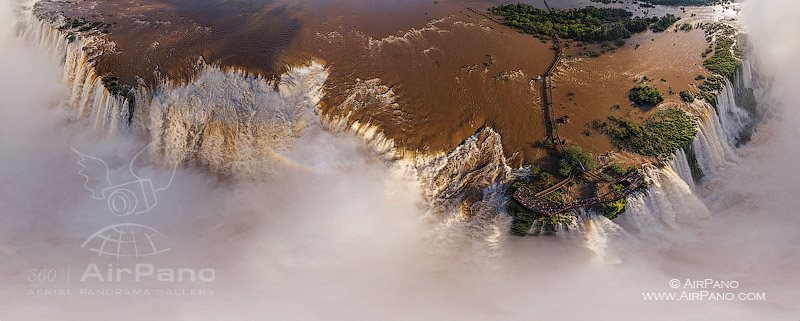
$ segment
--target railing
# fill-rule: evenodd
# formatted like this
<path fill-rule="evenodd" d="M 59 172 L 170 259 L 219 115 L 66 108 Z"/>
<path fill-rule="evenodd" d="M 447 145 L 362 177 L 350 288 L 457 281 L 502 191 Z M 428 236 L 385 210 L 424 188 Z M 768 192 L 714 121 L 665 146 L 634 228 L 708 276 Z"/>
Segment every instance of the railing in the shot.
<path fill-rule="evenodd" d="M 568 182 L 572 180 L 572 176 L 557 184 L 552 187 L 538 193 L 533 193 L 533 191 L 526 187 L 521 187 L 517 189 L 512 197 L 525 207 L 535 212 L 550 216 L 575 208 L 584 207 L 600 203 L 619 200 L 633 192 L 644 183 L 644 176 L 638 171 L 634 171 L 623 178 L 617 181 L 617 183 L 624 181 L 630 182 L 629 186 L 620 192 L 614 191 L 604 194 L 570 203 L 561 203 L 548 200 L 543 197 L 561 187 Z"/>

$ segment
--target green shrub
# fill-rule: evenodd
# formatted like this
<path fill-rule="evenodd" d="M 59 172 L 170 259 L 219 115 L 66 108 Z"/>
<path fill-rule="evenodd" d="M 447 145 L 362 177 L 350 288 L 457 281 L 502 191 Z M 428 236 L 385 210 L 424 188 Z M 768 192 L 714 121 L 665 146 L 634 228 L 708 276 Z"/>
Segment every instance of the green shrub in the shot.
<path fill-rule="evenodd" d="M 609 202 L 601 203 L 591 206 L 590 209 L 594 210 L 598 215 L 602 215 L 611 220 L 616 218 L 624 212 L 627 201 L 627 197 L 624 197 L 618 200 Z"/>
<path fill-rule="evenodd" d="M 535 213 L 527 209 L 510 196 L 519 188 L 524 186 L 536 192 L 543 190 L 550 187 L 554 184 L 552 175 L 542 170 L 538 167 L 532 166 L 529 174 L 516 180 L 506 189 L 505 194 L 507 198 L 506 208 L 507 212 L 513 219 L 511 230 L 511 234 L 519 236 L 527 235 L 534 222 L 543 218 L 541 214 Z"/>
<path fill-rule="evenodd" d="M 609 175 L 616 178 L 619 178 L 626 174 L 627 174 L 627 170 L 625 169 L 620 165 L 616 163 L 612 163 L 607 167 L 603 170 Z"/>
<path fill-rule="evenodd" d="M 635 86 L 630 90 L 629 95 L 629 99 L 636 104 L 645 106 L 650 105 L 656 105 L 664 100 L 663 96 L 656 88 L 648 86 Z"/>
<path fill-rule="evenodd" d="M 684 90 L 680 92 L 680 97 L 686 102 L 691 103 L 694 101 L 694 97 L 688 90 Z"/>
<path fill-rule="evenodd" d="M 569 176 L 572 170 L 572 165 L 571 167 L 570 163 L 563 159 L 559 161 L 558 166 L 558 173 L 562 176 L 566 177 Z"/>

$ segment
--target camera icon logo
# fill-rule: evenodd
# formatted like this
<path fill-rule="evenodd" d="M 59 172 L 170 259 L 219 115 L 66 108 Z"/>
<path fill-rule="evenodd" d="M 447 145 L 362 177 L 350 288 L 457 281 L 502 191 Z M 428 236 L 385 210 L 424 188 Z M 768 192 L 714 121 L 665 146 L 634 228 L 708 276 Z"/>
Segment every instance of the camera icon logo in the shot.
<path fill-rule="evenodd" d="M 77 162 L 81 168 L 78 173 L 85 178 L 84 188 L 92 193 L 93 199 L 105 200 L 111 213 L 116 216 L 125 216 L 150 212 L 157 204 L 156 193 L 167 189 L 174 178 L 177 167 L 177 163 L 172 169 L 172 175 L 164 186 L 156 188 L 153 179 L 139 177 L 134 169 L 134 165 L 139 156 L 151 146 L 147 146 L 136 154 L 131 161 L 129 168 L 132 179 L 128 182 L 120 184 L 112 184 L 111 174 L 108 165 L 104 160 L 84 154 L 73 148 L 73 150 L 80 158 Z"/>
<path fill-rule="evenodd" d="M 140 214 L 145 213 L 153 209 L 157 203 L 156 192 L 150 179 L 143 179 L 103 189 L 100 193 L 106 201 L 109 209 L 115 216 L 125 216 L 133 214 Z"/>
<path fill-rule="evenodd" d="M 134 169 L 134 165 L 139 156 L 153 144 L 140 150 L 132 159 L 129 168 L 131 179 L 124 183 L 118 184 L 113 184 L 108 164 L 104 160 L 84 154 L 73 148 L 73 151 L 81 158 L 76 162 L 80 167 L 79 174 L 85 179 L 84 188 L 90 192 L 93 199 L 105 201 L 109 210 L 114 216 L 122 217 L 147 213 L 155 208 L 157 204 L 157 193 L 168 188 L 174 179 L 178 164 L 174 164 L 169 181 L 161 187 L 157 187 L 153 179 L 139 177 Z M 81 246 L 101 255 L 116 257 L 137 257 L 153 255 L 169 251 L 169 249 L 157 245 L 165 236 L 160 232 L 148 226 L 126 222 L 120 224 L 116 224 L 103 228 L 88 238 Z"/>

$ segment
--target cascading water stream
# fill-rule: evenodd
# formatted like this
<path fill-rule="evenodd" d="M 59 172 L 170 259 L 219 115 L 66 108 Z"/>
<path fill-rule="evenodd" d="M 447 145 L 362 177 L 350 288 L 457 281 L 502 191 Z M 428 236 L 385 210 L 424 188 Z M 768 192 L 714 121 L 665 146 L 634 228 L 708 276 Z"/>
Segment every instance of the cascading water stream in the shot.
<path fill-rule="evenodd" d="M 49 25 L 30 14 L 29 21 L 19 26 L 17 34 L 21 38 L 36 45 L 39 50 L 51 56 L 54 61 L 60 62 L 63 66 L 63 75 L 65 83 L 69 89 L 69 106 L 76 118 L 88 119 L 94 128 L 107 134 L 113 134 L 126 127 L 129 118 L 130 102 L 109 92 L 95 71 L 94 60 L 108 44 L 101 39 L 93 36 L 83 37 L 79 36 L 73 40 L 67 35 Z"/>
<path fill-rule="evenodd" d="M 719 170 L 728 166 L 736 161 L 737 157 L 734 152 L 733 147 L 730 143 L 729 137 L 723 127 L 714 109 L 710 104 L 703 102 L 705 108 L 699 118 L 697 134 L 693 142 L 693 148 L 698 165 L 705 175 L 715 175 Z"/>
<path fill-rule="evenodd" d="M 729 146 L 735 146 L 741 140 L 741 135 L 750 121 L 750 117 L 747 111 L 737 105 L 736 102 L 733 84 L 726 79 L 725 84 L 722 90 L 716 97 L 717 103 L 716 102 L 717 113 L 719 117 L 719 121 L 726 139 Z"/>
<path fill-rule="evenodd" d="M 672 168 L 679 176 L 689 186 L 691 190 L 695 190 L 695 183 L 691 172 L 691 168 L 688 161 L 685 151 L 680 147 L 675 153 L 672 159 L 668 161 L 668 166 Z"/>
<path fill-rule="evenodd" d="M 683 226 L 690 226 L 709 217 L 710 213 L 704 204 L 692 190 L 685 180 L 669 165 L 662 168 L 647 168 L 646 173 L 652 185 L 647 192 L 634 195 L 629 198 L 625 212 L 620 219 L 620 224 L 627 230 L 642 235 L 649 235 L 667 229 L 677 229 Z"/>

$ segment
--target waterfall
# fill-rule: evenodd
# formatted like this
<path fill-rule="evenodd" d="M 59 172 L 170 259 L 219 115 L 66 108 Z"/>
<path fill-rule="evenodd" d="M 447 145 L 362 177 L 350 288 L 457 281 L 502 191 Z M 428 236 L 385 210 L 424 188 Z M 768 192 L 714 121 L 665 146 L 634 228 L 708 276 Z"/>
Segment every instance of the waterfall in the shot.
<path fill-rule="evenodd" d="M 652 186 L 647 192 L 630 196 L 624 213 L 620 218 L 620 223 L 626 230 L 643 235 L 647 235 L 668 229 L 677 229 L 683 226 L 689 226 L 710 216 L 709 211 L 704 204 L 692 190 L 685 180 L 669 165 L 662 168 L 649 167 L 646 172 Z"/>
<path fill-rule="evenodd" d="M 692 148 L 699 167 L 704 175 L 715 175 L 720 169 L 728 167 L 738 160 L 735 150 L 736 146 L 749 138 L 749 132 L 752 128 L 754 108 L 753 91 L 755 86 L 751 59 L 745 59 L 738 69 L 733 83 L 726 79 L 725 84 L 716 97 L 716 107 L 704 101 L 698 101 L 694 106 L 700 106 L 699 111 L 698 132 L 693 142 Z M 744 97 L 745 102 L 750 110 L 741 107 L 737 102 L 737 97 Z M 683 170 L 679 165 L 673 164 L 674 168 L 679 172 Z"/>
<path fill-rule="evenodd" d="M 70 36 L 35 18 L 18 29 L 18 34 L 45 51 L 52 52 L 55 59 L 63 64 L 65 83 L 69 89 L 68 105 L 76 118 L 85 119 L 97 130 L 110 135 L 129 130 L 149 138 L 152 143 L 150 153 L 153 158 L 165 163 L 197 164 L 221 174 L 239 178 L 258 178 L 271 173 L 306 127 L 315 123 L 364 138 L 376 152 L 390 156 L 392 169 L 414 177 L 425 195 L 426 217 L 431 218 L 436 230 L 435 239 L 448 251 L 459 251 L 465 248 L 491 256 L 498 254 L 512 219 L 505 213 L 504 188 L 520 173 L 507 165 L 500 135 L 490 128 L 484 128 L 448 153 L 427 154 L 399 151 L 393 140 L 369 123 L 348 120 L 348 115 L 319 117 L 319 104 L 328 72 L 317 62 L 290 68 L 274 81 L 235 70 L 203 65 L 193 77 L 182 84 L 163 80 L 152 89 L 140 84 L 134 91 L 135 99 L 129 100 L 110 93 L 95 69 L 96 59 L 102 53 L 113 49 L 113 44 L 97 36 Z M 679 150 L 666 168 L 647 170 L 653 186 L 647 193 L 631 196 L 621 220 L 634 231 L 646 231 L 678 227 L 708 217 L 708 210 L 691 191 L 695 188 L 687 158 L 683 150 Z M 750 119 L 746 111 L 737 106 L 732 85 L 727 83 L 717 102 L 718 113 L 708 103 L 700 116 L 698 133 L 692 145 L 700 170 L 709 175 L 737 160 L 733 147 Z M 575 226 L 557 226 L 556 230 L 579 232 L 588 248 L 602 257 L 609 235 L 614 234 L 616 225 L 603 217 L 588 216 L 574 222 Z M 391 89 L 381 87 L 378 92 L 385 101 L 393 101 Z M 740 78 L 744 84 L 753 81 L 747 70 Z"/>
<path fill-rule="evenodd" d="M 736 76 L 736 84 L 737 88 L 748 88 L 752 89 L 755 88 L 754 83 L 754 70 L 753 61 L 756 60 L 752 57 L 748 57 L 742 60 L 742 65 L 737 69 Z"/>
<path fill-rule="evenodd" d="M 93 36 L 71 38 L 70 36 L 54 28 L 49 24 L 38 19 L 31 14 L 27 22 L 17 28 L 17 36 L 35 45 L 39 50 L 48 54 L 56 61 L 63 65 L 63 75 L 65 84 L 69 90 L 68 106 L 71 110 L 75 118 L 88 119 L 93 128 L 108 134 L 113 134 L 127 126 L 130 108 L 130 102 L 109 92 L 96 72 L 94 67 L 96 57 L 111 45 L 100 38 Z"/>
<path fill-rule="evenodd" d="M 152 157 L 165 163 L 198 164 L 225 175 L 237 177 L 258 177 L 269 174 L 303 129 L 316 120 L 314 112 L 322 96 L 322 86 L 328 76 L 322 65 L 314 62 L 306 66 L 292 67 L 276 81 L 248 75 L 241 71 L 199 64 L 197 75 L 185 83 L 176 83 L 163 80 L 154 88 L 147 88 L 140 84 L 127 95 L 135 99 L 126 99 L 109 91 L 104 80 L 95 70 L 96 60 L 102 53 L 113 49 L 114 44 L 97 35 L 74 35 L 63 32 L 30 13 L 28 21 L 18 26 L 17 35 L 51 56 L 63 65 L 63 78 L 68 91 L 67 105 L 75 119 L 82 119 L 103 134 L 112 135 L 132 130 L 149 138 L 152 142 L 150 153 Z"/>
<path fill-rule="evenodd" d="M 322 87 L 328 75 L 321 64 L 313 62 L 307 66 L 292 68 L 274 82 L 258 77 L 248 76 L 238 71 L 206 66 L 199 74 L 186 84 L 176 85 L 164 82 L 152 95 L 147 107 L 139 109 L 145 116 L 137 115 L 136 119 L 143 118 L 143 125 L 155 144 L 151 145 L 150 154 L 162 158 L 163 163 L 198 163 L 216 172 L 230 176 L 246 178 L 255 178 L 270 174 L 275 165 L 292 146 L 294 141 L 309 124 L 316 122 L 315 109 L 322 96 Z"/>
<path fill-rule="evenodd" d="M 437 231 L 434 237 L 442 249 L 451 253 L 456 251 L 467 250 L 480 253 L 484 256 L 492 256 L 497 255 L 511 225 L 511 218 L 505 212 L 504 187 L 519 174 L 508 166 L 503 151 L 500 135 L 490 128 L 484 129 L 470 137 L 448 154 L 426 159 L 421 157 L 414 160 L 413 169 L 428 202 L 426 216 L 431 219 Z M 401 164 L 409 161 L 404 159 Z"/>
<path fill-rule="evenodd" d="M 692 175 L 691 168 L 688 161 L 686 154 L 682 147 L 675 152 L 675 153 L 672 159 L 668 161 L 669 166 L 678 174 L 681 179 L 683 179 L 690 188 L 690 189 L 695 190 L 695 183 Z"/>
<path fill-rule="evenodd" d="M 587 249 L 592 261 L 596 263 L 604 265 L 609 264 L 617 264 L 621 263 L 620 259 L 608 248 L 614 237 L 626 234 L 620 226 L 603 216 L 597 215 L 592 212 L 585 209 L 577 209 L 574 218 L 571 222 L 563 224 L 559 224 L 557 236 L 561 237 L 576 243 Z"/>
<path fill-rule="evenodd" d="M 740 141 L 741 135 L 750 121 L 750 117 L 747 111 L 737 105 L 735 97 L 733 85 L 727 79 L 721 92 L 716 97 L 717 102 L 716 106 L 719 119 L 725 138 L 730 146 L 735 146 Z"/>
<path fill-rule="evenodd" d="M 705 175 L 711 175 L 716 174 L 719 170 L 728 166 L 736 161 L 737 157 L 734 152 L 733 147 L 727 137 L 720 121 L 712 105 L 702 101 L 705 108 L 699 118 L 697 134 L 693 142 L 693 148 L 698 165 Z"/>

